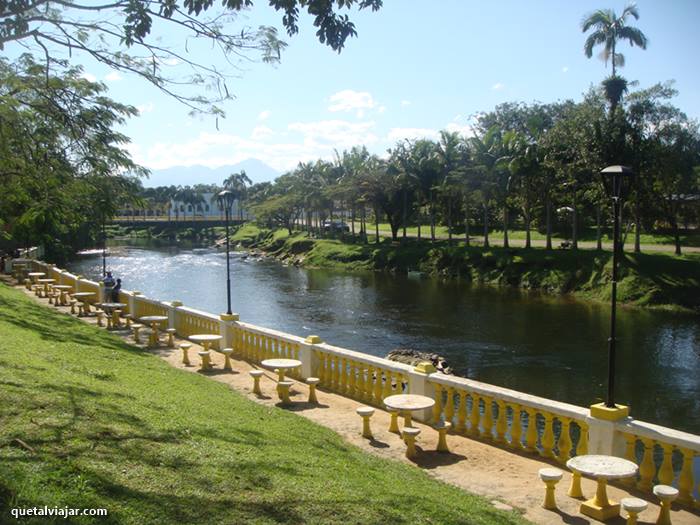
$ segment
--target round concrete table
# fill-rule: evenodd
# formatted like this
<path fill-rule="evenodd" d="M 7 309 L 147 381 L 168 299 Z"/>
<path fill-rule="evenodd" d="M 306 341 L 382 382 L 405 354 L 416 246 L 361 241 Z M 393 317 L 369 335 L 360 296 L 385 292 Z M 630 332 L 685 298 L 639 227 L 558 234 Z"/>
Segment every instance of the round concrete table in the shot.
<path fill-rule="evenodd" d="M 56 304 L 64 305 L 64 306 L 68 304 L 67 294 L 73 287 L 69 285 L 55 285 L 52 287 L 60 292 L 60 296 Z"/>
<path fill-rule="evenodd" d="M 384 403 L 387 408 L 398 410 L 404 417 L 404 427 L 412 427 L 412 419 L 411 412 L 428 409 L 433 407 L 435 403 L 434 399 L 426 396 L 411 394 L 400 394 L 390 396 L 384 399 Z"/>
<path fill-rule="evenodd" d="M 44 297 L 48 297 L 49 295 L 49 285 L 53 285 L 56 281 L 55 279 L 45 278 L 41 278 L 43 279 L 37 279 L 36 283 L 41 284 L 43 284 L 43 289 Z"/>
<path fill-rule="evenodd" d="M 301 366 L 302 362 L 298 360 L 292 359 L 268 359 L 262 361 L 261 364 L 264 367 L 270 369 L 277 369 L 278 377 L 278 381 L 285 381 L 285 371 L 297 368 Z"/>
<path fill-rule="evenodd" d="M 222 340 L 223 336 L 216 334 L 193 334 L 188 337 L 188 339 L 195 343 L 199 344 L 203 347 L 204 351 L 209 351 L 211 343 Z"/>
<path fill-rule="evenodd" d="M 93 292 L 79 292 L 72 294 L 72 297 L 78 301 L 83 304 L 85 313 L 88 314 L 90 313 L 89 302 L 86 300 L 89 298 L 95 297 L 96 294 Z"/>
<path fill-rule="evenodd" d="M 116 328 L 120 327 L 120 322 L 119 315 L 116 311 L 122 309 L 126 306 L 126 303 L 110 302 L 108 303 L 101 303 L 99 306 L 110 316 L 108 320 L 112 319 L 108 324 L 108 328 L 112 327 Z"/>
<path fill-rule="evenodd" d="M 148 346 L 152 348 L 156 348 L 159 344 L 159 332 L 158 334 L 159 323 L 164 322 L 169 320 L 168 316 L 151 315 L 153 316 L 148 316 L 140 317 L 139 320 L 144 323 L 150 325 L 152 330 L 149 336 L 149 341 Z"/>
<path fill-rule="evenodd" d="M 46 274 L 43 272 L 29 272 L 27 275 L 35 284 L 37 279 L 45 276 Z"/>
<path fill-rule="evenodd" d="M 582 503 L 580 507 L 580 512 L 595 519 L 603 521 L 619 515 L 620 511 L 620 503 L 609 501 L 607 495 L 607 484 L 608 480 L 620 479 L 635 476 L 638 470 L 638 465 L 628 460 L 614 456 L 600 455 L 581 455 L 567 461 L 566 466 L 576 474 L 583 475 L 597 479 L 597 488 L 595 497 Z"/>

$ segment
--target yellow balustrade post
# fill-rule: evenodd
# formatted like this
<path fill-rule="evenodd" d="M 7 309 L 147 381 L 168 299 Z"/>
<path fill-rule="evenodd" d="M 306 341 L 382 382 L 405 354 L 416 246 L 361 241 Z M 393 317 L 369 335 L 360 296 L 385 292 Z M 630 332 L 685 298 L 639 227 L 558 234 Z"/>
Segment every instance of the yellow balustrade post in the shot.
<path fill-rule="evenodd" d="M 482 419 L 482 428 L 480 432 L 480 436 L 490 439 L 493 437 L 493 433 L 492 429 L 493 425 L 493 419 L 492 398 L 488 396 L 481 396 L 484 401 L 484 411 Z"/>
<path fill-rule="evenodd" d="M 374 387 L 374 400 L 376 404 L 380 405 L 382 401 L 382 387 L 383 385 L 382 380 L 383 370 L 377 367 L 376 370 L 376 377 Z"/>
<path fill-rule="evenodd" d="M 553 429 L 553 415 L 548 412 L 542 412 L 545 420 L 545 426 L 541 441 L 542 447 L 542 455 L 549 458 L 554 457 L 553 452 L 554 443 L 555 441 Z"/>
<path fill-rule="evenodd" d="M 692 450 L 685 448 L 680 448 L 683 458 L 683 462 L 678 481 L 679 499 L 682 503 L 692 503 L 693 479 L 693 467 L 694 453 Z"/>
<path fill-rule="evenodd" d="M 519 404 L 512 403 L 510 404 L 512 411 L 511 439 L 510 443 L 512 447 L 520 449 L 522 446 L 521 440 L 522 436 L 522 426 L 520 408 Z"/>
<path fill-rule="evenodd" d="M 475 436 L 479 435 L 479 422 L 480 418 L 479 407 L 479 396 L 475 393 L 470 393 L 472 405 L 471 404 L 470 423 L 470 427 L 469 431 L 470 435 Z"/>
<path fill-rule="evenodd" d="M 392 385 L 393 373 L 389 370 L 387 370 L 385 374 L 385 381 L 383 387 L 382 393 L 382 397 L 387 397 L 391 395 L 392 389 Z"/>
<path fill-rule="evenodd" d="M 653 459 L 653 448 L 654 444 L 652 439 L 646 438 L 641 438 L 641 441 L 644 447 L 644 453 L 642 461 L 639 467 L 639 474 L 640 478 L 638 484 L 638 488 L 648 491 L 652 488 L 653 480 L 655 473 L 655 465 Z"/>
<path fill-rule="evenodd" d="M 321 386 L 327 387 L 326 381 L 325 368 L 325 362 L 326 356 L 324 352 L 317 351 L 318 359 L 318 369 L 316 374 L 320 381 Z"/>
<path fill-rule="evenodd" d="M 348 360 L 348 372 L 349 376 L 347 396 L 351 397 L 355 397 L 356 393 L 356 362 L 352 360 Z"/>
<path fill-rule="evenodd" d="M 571 483 L 567 493 L 567 495 L 573 498 L 584 498 L 581 486 L 581 473 L 577 471 L 573 470 L 572 473 Z"/>
<path fill-rule="evenodd" d="M 466 430 L 467 406 L 466 397 L 467 399 L 467 394 L 465 390 L 460 390 L 459 395 L 459 404 L 457 416 L 457 420 L 456 431 L 463 434 Z"/>
<path fill-rule="evenodd" d="M 336 354 L 333 358 L 333 386 L 334 390 L 338 391 L 340 383 L 340 372 L 339 367 L 340 359 Z"/>
<path fill-rule="evenodd" d="M 446 401 L 444 410 L 445 420 L 447 422 L 452 423 L 454 416 L 455 411 L 454 404 L 454 387 L 445 387 L 446 397 Z"/>
<path fill-rule="evenodd" d="M 435 396 L 434 394 L 435 403 L 432 409 L 432 418 L 433 422 L 438 423 L 441 419 L 442 409 L 443 411 L 442 402 L 442 393 L 443 389 L 441 384 L 437 383 L 432 383 L 434 390 Z"/>
<path fill-rule="evenodd" d="M 401 394 L 403 393 L 403 389 L 402 385 L 406 378 L 403 374 L 397 372 L 396 375 L 396 381 L 392 388 L 392 394 Z"/>
<path fill-rule="evenodd" d="M 373 384 L 375 372 L 375 367 L 371 366 L 368 366 L 365 387 L 364 399 L 371 403 L 372 400 Z"/>
<path fill-rule="evenodd" d="M 625 450 L 625 459 L 637 463 L 635 449 L 636 438 L 633 434 L 623 433 L 626 445 Z M 636 476 L 620 479 L 622 484 L 629 486 L 633 486 L 636 482 Z"/>
<path fill-rule="evenodd" d="M 340 385 L 339 392 L 345 394 L 347 391 L 347 358 L 343 357 L 340 362 Z"/>
<path fill-rule="evenodd" d="M 577 455 L 583 455 L 588 454 L 588 434 L 589 428 L 587 423 L 580 421 L 578 423 L 580 431 L 579 436 L 579 441 L 577 445 L 576 451 Z"/>
<path fill-rule="evenodd" d="M 564 463 L 569 459 L 572 448 L 572 441 L 570 435 L 570 428 L 571 418 L 561 416 L 557 416 L 561 423 L 561 431 L 557 445 L 558 451 L 558 455 L 557 457 L 560 462 Z"/>
<path fill-rule="evenodd" d="M 537 440 L 538 436 L 536 414 L 536 410 L 533 408 L 526 407 L 525 410 L 528 416 L 528 421 L 527 425 L 526 438 L 525 449 L 530 452 L 537 452 Z"/>
<path fill-rule="evenodd" d="M 659 443 L 663 451 L 663 457 L 661 466 L 658 472 L 658 479 L 661 484 L 668 485 L 672 484 L 674 477 L 672 462 L 673 445 L 663 443 Z"/>
<path fill-rule="evenodd" d="M 506 443 L 505 436 L 507 429 L 506 406 L 504 401 L 499 399 L 496 402 L 498 409 L 498 414 L 496 424 L 496 442 L 501 443 Z"/>
<path fill-rule="evenodd" d="M 356 394 L 356 399 L 363 399 L 365 391 L 364 367 L 364 363 L 357 361 L 357 371 Z"/>

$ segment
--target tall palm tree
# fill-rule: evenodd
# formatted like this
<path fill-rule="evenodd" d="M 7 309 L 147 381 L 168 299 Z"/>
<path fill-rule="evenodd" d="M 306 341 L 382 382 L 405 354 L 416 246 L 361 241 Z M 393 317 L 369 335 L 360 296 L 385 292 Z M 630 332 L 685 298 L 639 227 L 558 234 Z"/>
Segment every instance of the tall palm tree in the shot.
<path fill-rule="evenodd" d="M 252 185 L 252 181 L 246 174 L 245 170 L 242 170 L 237 173 L 232 173 L 229 177 L 224 180 L 224 188 L 232 192 L 238 202 L 239 221 L 243 219 L 243 213 L 242 202 L 247 196 L 248 186 Z"/>
<path fill-rule="evenodd" d="M 603 44 L 604 48 L 600 55 L 606 64 L 610 59 L 612 67 L 612 77 L 616 77 L 616 68 L 624 66 L 625 62 L 624 55 L 616 50 L 618 40 L 627 40 L 632 47 L 637 46 L 646 50 L 648 38 L 637 28 L 627 25 L 628 16 L 638 20 L 640 15 L 635 4 L 631 3 L 626 6 L 618 18 L 613 9 L 597 10 L 585 16 L 581 23 L 582 32 L 586 32 L 593 28 L 593 32 L 589 34 L 584 45 L 584 51 L 587 57 L 591 58 L 594 46 Z"/>

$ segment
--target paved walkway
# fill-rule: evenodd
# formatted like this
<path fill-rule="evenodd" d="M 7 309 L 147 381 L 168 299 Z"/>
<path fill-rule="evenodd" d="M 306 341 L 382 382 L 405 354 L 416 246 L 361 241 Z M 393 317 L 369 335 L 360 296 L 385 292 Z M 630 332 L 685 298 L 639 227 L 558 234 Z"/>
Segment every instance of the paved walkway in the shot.
<path fill-rule="evenodd" d="M 412 464 L 427 471 L 431 476 L 488 498 L 497 506 L 518 509 L 532 522 L 543 525 L 565 524 L 583 525 L 601 522 L 579 514 L 580 501 L 565 495 L 571 478 L 568 471 L 556 489 L 559 512 L 547 511 L 541 507 L 545 487 L 538 477 L 538 469 L 555 464 L 524 453 L 518 453 L 462 435 L 451 434 L 447 437 L 450 454 L 436 453 L 437 433 L 430 427 L 419 423 L 415 425 L 422 430 L 417 442 L 419 450 L 418 458 L 413 462 L 404 457 L 405 446 L 398 435 L 388 432 L 390 418 L 387 412 L 377 409 L 370 421 L 374 440 L 361 438 L 361 421 L 354 411 L 361 403 L 330 392 L 318 390 L 319 405 L 307 404 L 308 388 L 304 383 L 295 382 L 291 390 L 292 406 L 281 408 L 298 414 L 335 431 L 351 443 L 372 454 Z M 276 406 L 279 401 L 275 392 L 276 374 L 266 370 L 261 380 L 262 396 L 252 394 L 252 379 L 247 372 L 261 367 L 244 361 L 233 359 L 233 372 L 223 371 L 223 355 L 212 351 L 214 368 L 205 374 L 213 380 L 227 384 L 234 390 L 258 403 L 269 406 Z M 164 348 L 152 351 L 139 344 L 143 350 L 159 356 L 174 367 L 192 373 L 199 373 L 198 345 L 193 345 L 190 351 L 191 366 L 182 365 L 181 352 L 177 346 L 179 338 L 174 349 Z M 700 525 L 700 511 L 689 512 L 674 504 L 672 514 L 673 525 Z M 655 523 L 659 509 L 651 500 L 649 508 L 640 515 L 640 524 Z M 609 496 L 616 501 L 631 494 L 628 490 L 609 486 Z M 595 482 L 583 479 L 583 493 L 591 498 L 595 492 Z M 116 330 L 115 334 L 134 345 L 133 339 L 126 330 Z M 614 525 L 624 525 L 625 519 L 617 518 L 605 522 Z M 45 299 L 40 299 L 25 290 L 27 294 L 43 305 L 49 302 Z M 96 325 L 95 317 L 85 317 L 82 321 Z M 68 314 L 71 308 L 48 306 Z M 650 497 L 631 491 L 636 496 L 650 501 Z"/>

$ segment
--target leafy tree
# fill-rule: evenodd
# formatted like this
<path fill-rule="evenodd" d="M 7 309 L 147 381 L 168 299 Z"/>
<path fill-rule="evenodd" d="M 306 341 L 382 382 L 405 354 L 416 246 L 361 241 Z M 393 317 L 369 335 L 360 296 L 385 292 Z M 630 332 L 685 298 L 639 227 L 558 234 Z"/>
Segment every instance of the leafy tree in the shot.
<path fill-rule="evenodd" d="M 47 68 L 54 62 L 54 56 L 60 52 L 81 53 L 118 71 L 136 74 L 194 110 L 222 114 L 217 104 L 232 97 L 225 82 L 240 70 L 237 62 L 259 58 L 265 62 L 277 62 L 285 46 L 274 27 L 264 26 L 254 28 L 237 25 L 240 12 L 253 6 L 253 0 L 222 0 L 217 8 L 212 0 L 154 0 L 146 2 L 133 0 L 116 0 L 101 4 L 71 0 L 52 1 L 46 0 L 2 0 L 0 4 L 0 50 L 12 42 L 46 56 Z M 352 8 L 379 10 L 382 0 L 269 0 L 269 6 L 282 14 L 282 24 L 290 36 L 297 33 L 300 10 L 306 10 L 313 18 L 319 41 L 339 52 L 348 38 L 356 35 L 355 25 L 340 11 Z M 231 64 L 233 71 L 228 73 L 213 66 L 196 62 L 187 53 L 188 40 L 208 40 Z M 184 50 L 169 48 L 151 34 L 153 26 L 159 26 L 185 43 Z M 172 64 L 185 64 L 193 74 L 185 78 L 169 75 Z M 193 94 L 185 85 L 206 85 L 211 95 Z"/>

